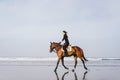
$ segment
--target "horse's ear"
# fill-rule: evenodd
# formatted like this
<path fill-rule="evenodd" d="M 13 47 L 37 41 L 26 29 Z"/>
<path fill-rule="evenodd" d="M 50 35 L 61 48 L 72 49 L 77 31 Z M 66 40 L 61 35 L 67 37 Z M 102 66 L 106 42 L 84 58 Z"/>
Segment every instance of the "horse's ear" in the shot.
<path fill-rule="evenodd" d="M 50 43 L 52 43 L 51 41 Z"/>

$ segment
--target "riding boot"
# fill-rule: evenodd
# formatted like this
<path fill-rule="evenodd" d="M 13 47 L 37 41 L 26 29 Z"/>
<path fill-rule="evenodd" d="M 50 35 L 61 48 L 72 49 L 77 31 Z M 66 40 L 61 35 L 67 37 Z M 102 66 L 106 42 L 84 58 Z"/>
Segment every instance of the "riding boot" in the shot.
<path fill-rule="evenodd" d="M 68 56 L 68 54 L 67 50 L 64 50 L 64 56 Z"/>

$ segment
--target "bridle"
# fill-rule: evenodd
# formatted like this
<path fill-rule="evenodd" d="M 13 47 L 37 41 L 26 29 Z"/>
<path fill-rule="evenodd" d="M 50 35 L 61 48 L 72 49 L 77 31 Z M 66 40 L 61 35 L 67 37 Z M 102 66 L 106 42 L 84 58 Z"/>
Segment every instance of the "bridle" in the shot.
<path fill-rule="evenodd" d="M 59 43 L 54 43 L 57 44 L 55 47 L 52 47 L 53 42 L 52 44 L 51 42 L 50 48 L 50 52 L 56 52 L 54 49 L 59 46 Z"/>

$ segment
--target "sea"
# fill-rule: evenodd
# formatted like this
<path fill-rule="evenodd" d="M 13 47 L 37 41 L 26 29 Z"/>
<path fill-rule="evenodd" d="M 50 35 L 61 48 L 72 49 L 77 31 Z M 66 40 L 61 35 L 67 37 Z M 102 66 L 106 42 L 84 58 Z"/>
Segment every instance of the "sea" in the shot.
<path fill-rule="evenodd" d="M 38 58 L 24 57 L 21 57 L 17 58 L 0 58 L 0 66 L 55 66 L 57 62 L 57 58 L 52 57 L 42 58 Z M 95 66 L 100 67 L 101 66 L 105 67 L 109 66 L 118 67 L 120 66 L 120 58 L 87 58 L 88 61 L 85 62 L 87 66 Z M 65 64 L 71 66 L 75 65 L 74 64 L 74 58 L 73 57 L 69 58 L 65 57 L 64 60 Z M 80 59 L 76 60 L 78 61 L 78 65 L 81 66 L 82 66 L 82 63 Z M 58 64 L 61 65 L 61 64 L 62 63 Z"/>
<path fill-rule="evenodd" d="M 120 80 L 120 74 L 119 76 L 120 70 L 120 58 L 87 58 L 88 60 L 89 61 L 85 62 L 86 66 L 87 66 L 88 70 L 85 70 L 81 61 L 78 58 L 78 63 L 77 67 L 74 72 L 72 71 L 74 67 L 74 58 L 72 57 L 69 58 L 65 57 L 64 61 L 65 65 L 70 69 L 68 70 L 64 69 L 64 68 L 61 63 L 61 61 L 56 72 L 54 72 L 55 67 L 57 63 L 57 58 L 53 57 L 41 58 L 25 57 L 13 58 L 2 58 L 4 57 L 0 58 L 0 80 Z"/>

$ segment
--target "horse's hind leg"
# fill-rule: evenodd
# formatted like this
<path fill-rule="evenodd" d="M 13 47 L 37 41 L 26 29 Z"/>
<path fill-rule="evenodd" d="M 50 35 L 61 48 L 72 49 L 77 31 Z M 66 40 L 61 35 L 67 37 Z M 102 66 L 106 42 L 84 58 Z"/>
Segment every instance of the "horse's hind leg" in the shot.
<path fill-rule="evenodd" d="M 64 65 L 64 57 L 61 58 L 62 62 L 62 66 L 63 65 L 65 69 L 70 69 L 68 68 Z"/>
<path fill-rule="evenodd" d="M 82 56 L 85 61 L 89 61 L 85 58 L 83 51 L 82 50 L 83 55 Z"/>
<path fill-rule="evenodd" d="M 75 66 L 74 64 L 74 69 L 76 69 L 77 63 L 77 56 L 74 56 Z"/>
<path fill-rule="evenodd" d="M 80 58 L 82 62 L 85 69 L 87 70 L 87 68 L 83 59 L 81 58 Z"/>

